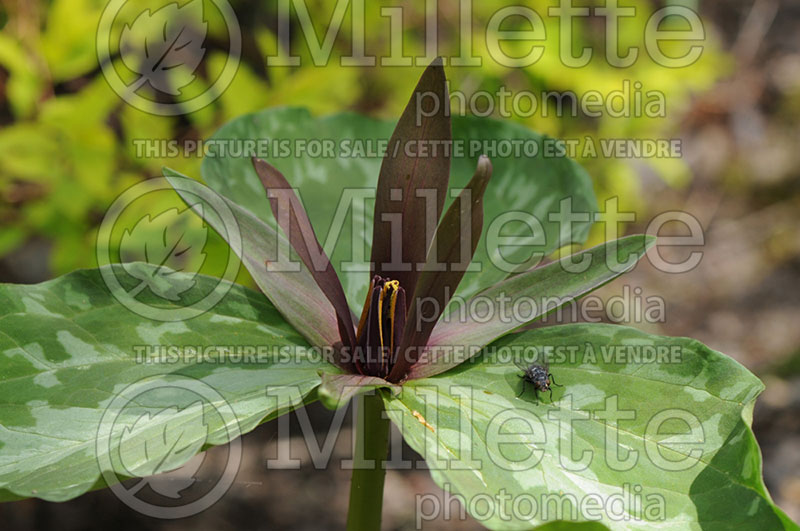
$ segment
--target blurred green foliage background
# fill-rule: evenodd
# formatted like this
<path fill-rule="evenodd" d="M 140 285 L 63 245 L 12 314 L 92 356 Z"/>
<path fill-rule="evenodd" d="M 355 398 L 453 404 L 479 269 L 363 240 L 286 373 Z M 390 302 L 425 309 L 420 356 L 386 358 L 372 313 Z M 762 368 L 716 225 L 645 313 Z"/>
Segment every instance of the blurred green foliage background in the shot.
<path fill-rule="evenodd" d="M 293 20 L 291 52 L 301 57 L 301 67 L 266 67 L 266 57 L 288 51 L 277 44 L 277 2 L 232 2 L 243 36 L 243 58 L 233 81 L 210 106 L 183 116 L 169 117 L 148 114 L 125 103 L 109 86 L 98 63 L 95 33 L 106 3 L 98 0 L 55 0 L 51 2 L 4 2 L 0 40 L 0 182 L 2 233 L 0 237 L 0 257 L 14 252 L 33 238 L 42 238 L 48 243 L 47 263 L 50 276 L 93 265 L 97 221 L 114 198 L 134 183 L 160 174 L 161 167 L 167 164 L 189 175 L 199 176 L 199 157 L 177 158 L 136 157 L 134 141 L 142 139 L 205 139 L 221 124 L 241 114 L 276 105 L 304 105 L 316 113 L 356 110 L 380 117 L 396 118 L 417 78 L 420 67 L 342 68 L 339 58 L 350 53 L 351 17 L 347 13 L 328 65 L 314 66 L 297 22 Z M 540 110 L 528 118 L 512 117 L 534 129 L 559 138 L 609 137 L 632 138 L 670 138 L 675 134 L 694 94 L 708 89 L 731 66 L 711 30 L 707 32 L 704 55 L 689 68 L 667 69 L 653 63 L 643 49 L 633 68 L 612 68 L 603 57 L 603 26 L 593 19 L 579 25 L 575 44 L 597 48 L 588 67 L 576 69 L 563 66 L 559 60 L 557 19 L 546 16 L 546 8 L 558 2 L 538 2 L 531 6 L 545 18 L 548 38 L 543 58 L 534 66 L 520 70 L 502 67 L 489 57 L 483 32 L 490 17 L 501 6 L 491 2 L 473 3 L 473 55 L 482 58 L 483 67 L 449 67 L 451 89 L 470 94 L 480 90 L 496 93 L 502 87 L 513 92 L 573 91 L 579 96 L 589 90 L 621 91 L 624 80 L 643 80 L 643 91 L 662 90 L 667 104 L 665 118 L 558 117 L 552 108 L 546 118 Z M 596 180 L 599 199 L 620 195 L 622 209 L 646 213 L 649 206 L 640 200 L 641 180 L 635 163 L 599 157 L 582 161 Z M 204 12 L 208 23 L 207 51 L 194 79 L 175 100 L 187 99 L 195 92 L 205 90 L 221 69 L 227 58 L 227 30 L 212 2 L 206 0 Z M 402 2 L 404 54 L 425 56 L 425 3 Z M 379 9 L 394 2 L 368 2 L 366 9 L 366 51 L 380 57 L 389 55 L 389 20 Z M 454 56 L 460 52 L 459 1 L 439 1 L 438 33 L 440 54 Z M 684 187 L 691 177 L 685 161 L 673 158 L 644 160 L 650 171 L 671 186 Z M 637 1 L 637 15 L 622 25 L 620 45 L 642 47 L 644 26 L 653 9 Z M 309 1 L 309 14 L 321 39 L 334 12 L 336 1 Z M 114 23 L 117 32 L 147 8 L 154 11 L 169 2 L 125 2 Z M 526 54 L 521 44 L 512 41 L 503 46 L 510 56 Z M 117 72 L 126 70 L 113 46 L 116 35 L 112 34 L 112 54 Z M 524 29 L 523 21 L 511 18 L 502 29 Z M 192 76 L 177 67 L 170 76 Z M 158 213 L 168 205 L 149 205 Z"/>

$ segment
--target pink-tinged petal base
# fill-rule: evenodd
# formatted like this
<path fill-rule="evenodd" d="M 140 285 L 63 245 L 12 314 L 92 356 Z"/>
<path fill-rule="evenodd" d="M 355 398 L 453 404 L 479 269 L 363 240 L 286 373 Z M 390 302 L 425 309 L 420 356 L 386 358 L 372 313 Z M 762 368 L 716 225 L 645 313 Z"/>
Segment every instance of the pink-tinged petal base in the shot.
<path fill-rule="evenodd" d="M 355 332 L 351 313 L 341 283 L 328 258 L 319 243 L 307 214 L 303 208 L 298 197 L 285 178 L 276 168 L 261 159 L 253 158 L 253 165 L 268 194 L 270 205 L 278 224 L 318 285 L 335 310 L 342 344 L 347 347 L 352 347 L 355 343 Z"/>

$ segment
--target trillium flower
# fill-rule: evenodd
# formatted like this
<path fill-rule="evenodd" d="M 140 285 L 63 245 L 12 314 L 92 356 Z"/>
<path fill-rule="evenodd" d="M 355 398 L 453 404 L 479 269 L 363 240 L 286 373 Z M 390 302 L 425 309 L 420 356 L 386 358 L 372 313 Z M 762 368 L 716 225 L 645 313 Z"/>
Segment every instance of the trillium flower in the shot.
<path fill-rule="evenodd" d="M 330 305 L 331 319 L 335 319 L 339 333 L 338 342 L 333 345 L 334 361 L 348 376 L 326 376 L 324 388 L 328 391 L 343 385 L 369 386 L 397 384 L 417 376 L 424 361 L 419 358 L 425 352 L 437 321 L 465 273 L 464 252 L 471 260 L 483 227 L 482 198 L 493 171 L 488 157 L 480 156 L 474 176 L 441 217 L 449 183 L 451 130 L 446 83 L 441 60 L 436 60 L 424 73 L 389 142 L 390 151 L 383 159 L 376 191 L 370 275 L 363 280 L 370 284 L 360 317 L 357 322 L 350 310 L 342 285 L 315 234 L 308 216 L 286 178 L 266 161 L 254 157 L 253 165 L 269 195 L 272 209 L 278 223 Z M 439 146 L 428 155 L 408 156 L 429 142 Z M 431 217 L 439 222 L 432 240 L 426 233 L 427 219 Z M 435 310 L 435 315 L 422 318 L 419 314 L 426 300 Z M 449 330 L 445 327 L 438 331 L 446 337 Z M 429 201 L 434 203 L 432 213 Z"/>
<path fill-rule="evenodd" d="M 497 338 L 525 324 L 492 308 L 497 315 L 481 323 L 467 315 L 463 319 L 438 322 L 460 283 L 475 252 L 483 227 L 483 197 L 492 176 L 492 165 L 488 157 L 480 156 L 472 178 L 442 215 L 449 186 L 452 138 L 447 85 L 441 59 L 437 59 L 424 71 L 390 139 L 381 167 L 376 188 L 370 269 L 363 282 L 370 284 L 359 319 L 351 311 L 342 284 L 317 238 L 309 218 L 290 182 L 280 171 L 266 161 L 253 156 L 252 163 L 267 193 L 274 218 L 309 275 L 303 278 L 295 274 L 294 284 L 302 288 L 303 296 L 315 310 L 313 318 L 298 319 L 293 322 L 312 344 L 331 347 L 332 363 L 342 369 L 343 375 L 323 372 L 319 395 L 328 406 L 341 406 L 357 392 L 378 387 L 395 389 L 407 380 L 433 376 L 462 363 Z M 515 297 L 531 296 L 531 290 L 559 265 L 554 263 L 547 267 L 528 271 L 485 288 L 480 295 L 492 302 L 512 293 Z M 573 291 L 552 293 L 564 297 L 562 304 L 619 274 L 604 269 Z M 320 323 L 335 323 L 336 333 L 327 332 L 328 346 L 319 340 Z M 644 250 L 643 238 L 630 242 L 640 251 Z M 439 222 L 430 236 L 430 219 Z M 596 249 L 594 259 L 602 258 L 602 248 Z M 422 315 L 424 309 L 431 309 L 432 314 Z"/>

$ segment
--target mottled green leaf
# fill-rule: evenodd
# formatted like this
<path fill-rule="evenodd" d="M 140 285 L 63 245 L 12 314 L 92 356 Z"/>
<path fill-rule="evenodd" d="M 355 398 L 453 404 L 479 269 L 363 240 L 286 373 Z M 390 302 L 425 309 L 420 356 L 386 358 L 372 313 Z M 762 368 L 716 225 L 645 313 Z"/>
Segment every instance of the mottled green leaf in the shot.
<path fill-rule="evenodd" d="M 100 463 L 119 461 L 122 468 L 112 468 L 124 477 L 147 475 L 180 467 L 203 446 L 219 445 L 267 420 L 316 398 L 312 391 L 320 382 L 319 369 L 334 373 L 338 370 L 321 359 L 261 294 L 234 284 L 220 302 L 204 314 L 190 320 L 171 322 L 152 321 L 139 316 L 118 302 L 103 282 L 102 272 L 116 274 L 124 291 L 132 290 L 141 282 L 127 273 L 138 266 L 145 275 L 158 266 L 140 264 L 79 271 L 38 285 L 0 285 L 0 500 L 32 496 L 54 501 L 69 500 L 104 482 L 100 474 L 111 469 Z M 220 280 L 197 274 L 184 300 L 193 300 L 213 290 Z M 169 311 L 179 305 L 144 289 L 135 300 Z M 217 399 L 177 392 L 173 386 L 187 382 L 216 393 Z M 147 382 L 154 393 L 127 396 L 135 382 Z M 116 423 L 105 439 L 101 436 L 109 414 Z"/>
<path fill-rule="evenodd" d="M 619 326 L 578 324 L 541 329 L 507 337 L 489 346 L 481 356 L 439 376 L 407 382 L 397 399 L 384 394 L 390 417 L 402 429 L 406 441 L 425 458 L 435 481 L 441 486 L 464 497 L 466 506 L 483 524 L 496 529 L 523 529 L 552 520 L 587 521 L 597 519 L 613 529 L 690 528 L 715 529 L 769 529 L 796 528 L 772 502 L 762 482 L 760 452 L 750 427 L 753 404 L 764 385 L 735 361 L 691 339 L 662 337 Z M 513 361 L 548 358 L 555 381 L 553 399 L 528 383 L 524 392 L 520 370 Z M 537 502 L 536 510 L 530 512 L 529 500 Z"/>

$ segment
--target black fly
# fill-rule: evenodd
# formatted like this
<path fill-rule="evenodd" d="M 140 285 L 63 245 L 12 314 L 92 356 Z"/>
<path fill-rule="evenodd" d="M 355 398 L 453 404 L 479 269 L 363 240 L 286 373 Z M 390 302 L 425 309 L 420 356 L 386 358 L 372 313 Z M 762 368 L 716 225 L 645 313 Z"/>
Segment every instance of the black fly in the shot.
<path fill-rule="evenodd" d="M 519 398 L 525 391 L 525 384 L 529 383 L 533 385 L 537 400 L 539 391 L 549 391 L 552 402 L 552 391 L 551 384 L 556 386 L 563 387 L 562 385 L 555 382 L 553 376 L 549 371 L 549 366 L 546 362 L 544 366 L 534 363 L 527 366 L 516 363 L 523 372 L 519 377 L 523 380 L 522 390 L 517 397 Z"/>

